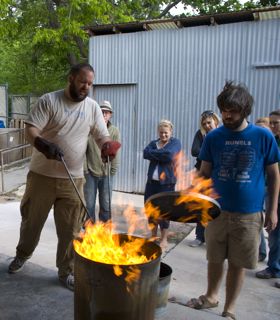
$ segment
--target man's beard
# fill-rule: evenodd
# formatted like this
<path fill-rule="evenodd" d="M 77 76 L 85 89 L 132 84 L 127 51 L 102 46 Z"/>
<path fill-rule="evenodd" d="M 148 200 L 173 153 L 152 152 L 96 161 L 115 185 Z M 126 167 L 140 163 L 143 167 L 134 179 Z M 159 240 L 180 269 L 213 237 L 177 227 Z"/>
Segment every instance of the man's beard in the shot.
<path fill-rule="evenodd" d="M 69 89 L 69 93 L 73 101 L 77 102 L 81 102 L 82 101 L 86 98 L 88 94 L 84 95 L 80 94 L 77 90 L 74 84 L 75 83 L 70 83 Z"/>
<path fill-rule="evenodd" d="M 230 123 L 225 123 L 225 120 L 223 120 L 223 123 L 225 127 L 231 130 L 235 130 L 239 128 L 244 120 L 246 118 L 242 117 L 238 120 L 234 121 Z"/>

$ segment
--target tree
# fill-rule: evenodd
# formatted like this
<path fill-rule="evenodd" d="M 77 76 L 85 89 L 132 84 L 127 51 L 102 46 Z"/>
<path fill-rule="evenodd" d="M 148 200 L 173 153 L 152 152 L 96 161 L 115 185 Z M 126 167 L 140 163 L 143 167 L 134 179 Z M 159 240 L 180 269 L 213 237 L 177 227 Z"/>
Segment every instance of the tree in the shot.
<path fill-rule="evenodd" d="M 88 36 L 84 29 L 85 26 L 104 24 L 111 24 L 120 23 L 158 18 L 171 17 L 170 11 L 180 0 L 44 0 L 0 0 L 0 83 L 8 83 L 10 93 L 28 93 L 41 94 L 47 91 L 57 89 L 64 85 L 67 71 L 70 65 L 87 60 L 88 56 Z M 268 5 L 276 5 L 280 1 L 249 1 L 242 5 L 237 1 L 230 0 L 226 1 L 220 1 L 214 0 L 205 2 L 200 0 L 191 1 L 187 0 L 181 0 L 185 7 L 191 7 L 193 14 L 205 14 L 228 11 L 239 10 L 246 8 Z M 182 15 L 189 15 L 189 13 L 182 13 Z"/>

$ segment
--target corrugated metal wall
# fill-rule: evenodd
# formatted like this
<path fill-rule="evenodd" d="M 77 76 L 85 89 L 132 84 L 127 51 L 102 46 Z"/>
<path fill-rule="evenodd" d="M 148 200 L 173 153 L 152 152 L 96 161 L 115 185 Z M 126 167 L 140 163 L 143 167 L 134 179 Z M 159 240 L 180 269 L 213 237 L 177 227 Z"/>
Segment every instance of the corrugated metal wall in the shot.
<path fill-rule="evenodd" d="M 95 93 L 98 97 L 101 86 L 103 98 L 112 97 L 115 110 L 114 117 L 122 133 L 123 146 L 129 144 L 128 148 L 123 148 L 121 170 L 115 180 L 115 189 L 120 191 L 137 192 L 143 193 L 144 189 L 148 163 L 142 157 L 142 150 L 151 140 L 157 137 L 156 127 L 159 120 L 163 118 L 171 119 L 175 126 L 174 135 L 181 139 L 183 147 L 190 160 L 190 169 L 194 163 L 190 156 L 190 150 L 194 134 L 198 127 L 199 116 L 205 109 L 212 109 L 218 113 L 216 105 L 216 97 L 223 87 L 225 80 L 232 80 L 245 83 L 255 98 L 255 106 L 250 120 L 254 121 L 257 117 L 267 115 L 272 110 L 280 107 L 280 31 L 280 19 L 267 20 L 269 21 L 246 22 L 213 26 L 203 26 L 173 30 L 161 30 L 124 34 L 98 36 L 90 38 L 90 62 L 96 70 L 96 81 L 97 87 Z M 115 86 L 125 85 L 133 87 L 133 99 L 120 89 L 118 94 Z M 130 109 L 134 108 L 135 119 L 126 122 Z M 133 145 L 128 141 L 131 137 Z"/>

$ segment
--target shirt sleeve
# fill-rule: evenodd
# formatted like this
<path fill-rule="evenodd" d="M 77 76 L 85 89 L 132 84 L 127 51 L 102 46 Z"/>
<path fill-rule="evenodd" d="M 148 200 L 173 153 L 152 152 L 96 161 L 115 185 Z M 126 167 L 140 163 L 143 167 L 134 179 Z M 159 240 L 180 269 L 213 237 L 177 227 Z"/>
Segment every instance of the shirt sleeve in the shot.
<path fill-rule="evenodd" d="M 50 102 L 47 96 L 48 95 L 42 95 L 37 102 L 31 110 L 28 115 L 28 119 L 24 122 L 33 126 L 34 126 L 40 130 L 42 130 L 47 124 L 51 115 Z"/>
<path fill-rule="evenodd" d="M 172 161 L 175 155 L 181 151 L 181 143 L 178 139 L 174 138 L 162 148 L 158 149 L 156 146 L 156 141 L 151 142 L 144 150 L 143 154 L 144 158 L 145 159 L 153 161 L 159 161 L 157 162 L 167 163 Z"/>
<path fill-rule="evenodd" d="M 200 131 L 201 130 L 198 130 L 195 135 L 193 141 L 191 149 L 191 155 L 194 157 L 198 157 L 203 141 L 203 137 Z"/>

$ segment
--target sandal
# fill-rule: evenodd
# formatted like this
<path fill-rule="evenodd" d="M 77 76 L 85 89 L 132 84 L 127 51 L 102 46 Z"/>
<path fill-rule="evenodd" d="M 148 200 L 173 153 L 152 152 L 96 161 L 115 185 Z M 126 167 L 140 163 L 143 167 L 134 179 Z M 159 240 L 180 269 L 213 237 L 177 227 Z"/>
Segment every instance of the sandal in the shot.
<path fill-rule="evenodd" d="M 219 303 L 218 301 L 214 303 L 210 302 L 205 295 L 202 295 L 198 298 L 193 298 L 189 300 L 186 304 L 186 306 L 195 309 L 207 309 L 217 307 Z"/>
<path fill-rule="evenodd" d="M 234 314 L 226 311 L 223 311 L 222 316 L 223 317 L 228 318 L 226 319 L 236 320 L 236 318 Z"/>

